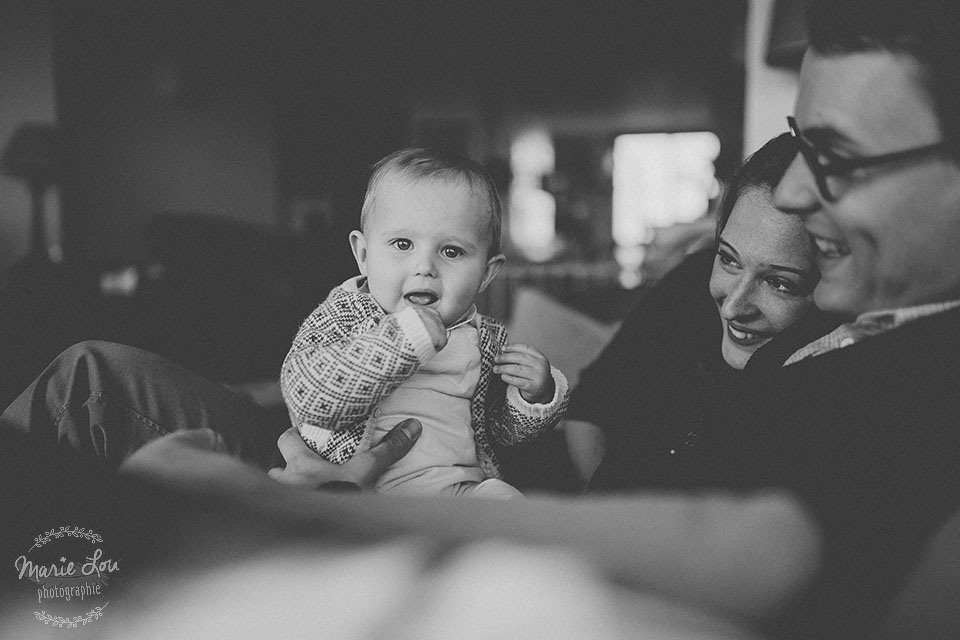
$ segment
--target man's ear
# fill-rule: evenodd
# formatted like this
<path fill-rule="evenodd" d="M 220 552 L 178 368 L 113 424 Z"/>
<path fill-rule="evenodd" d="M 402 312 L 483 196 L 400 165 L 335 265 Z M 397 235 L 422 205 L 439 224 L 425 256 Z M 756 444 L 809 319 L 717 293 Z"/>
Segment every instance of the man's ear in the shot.
<path fill-rule="evenodd" d="M 352 251 L 361 275 L 366 276 L 367 274 L 366 264 L 367 252 L 365 239 L 361 231 L 353 230 L 349 235 L 349 239 Z"/>
<path fill-rule="evenodd" d="M 503 267 L 506 259 L 504 254 L 500 253 L 490 258 L 487 263 L 485 275 L 483 280 L 479 288 L 478 292 L 482 292 L 499 273 Z"/>

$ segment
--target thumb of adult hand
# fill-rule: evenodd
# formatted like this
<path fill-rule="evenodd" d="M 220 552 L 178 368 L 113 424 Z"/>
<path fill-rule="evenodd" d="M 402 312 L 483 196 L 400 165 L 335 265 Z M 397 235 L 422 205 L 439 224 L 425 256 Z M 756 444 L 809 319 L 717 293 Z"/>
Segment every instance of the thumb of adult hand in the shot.
<path fill-rule="evenodd" d="M 388 432 L 377 445 L 368 450 L 376 458 L 377 466 L 384 470 L 407 454 L 420 436 L 422 431 L 422 424 L 414 418 L 407 418 L 399 423 Z"/>

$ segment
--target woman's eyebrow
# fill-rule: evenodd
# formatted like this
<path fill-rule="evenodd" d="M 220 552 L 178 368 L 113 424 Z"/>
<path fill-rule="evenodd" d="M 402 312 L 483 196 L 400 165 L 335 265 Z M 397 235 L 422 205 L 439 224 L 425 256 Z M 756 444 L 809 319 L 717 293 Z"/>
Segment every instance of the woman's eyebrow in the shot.
<path fill-rule="evenodd" d="M 769 263 L 765 267 L 769 269 L 794 273 L 804 278 L 808 277 L 809 273 L 801 268 Z M 725 247 L 735 254 L 739 255 L 736 249 L 727 241 L 721 238 L 719 244 Z"/>
<path fill-rule="evenodd" d="M 719 240 L 718 244 L 726 248 L 732 252 L 739 255 L 737 250 L 727 241 L 721 237 Z"/>
<path fill-rule="evenodd" d="M 808 277 L 809 273 L 801 268 L 792 267 L 784 265 L 772 264 L 768 265 L 769 270 L 770 269 L 790 272 L 798 275 L 802 277 Z"/>

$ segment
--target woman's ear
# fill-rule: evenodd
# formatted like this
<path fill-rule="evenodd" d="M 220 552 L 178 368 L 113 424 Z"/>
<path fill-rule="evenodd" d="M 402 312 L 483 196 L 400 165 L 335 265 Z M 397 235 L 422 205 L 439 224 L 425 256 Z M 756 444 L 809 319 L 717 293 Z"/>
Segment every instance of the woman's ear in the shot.
<path fill-rule="evenodd" d="M 367 253 L 365 239 L 361 231 L 355 230 L 349 234 L 349 239 L 352 251 L 361 275 L 366 276 L 367 274 L 366 263 Z"/>
<path fill-rule="evenodd" d="M 487 263 L 485 275 L 483 280 L 479 288 L 478 292 L 482 292 L 499 273 L 505 264 L 505 256 L 501 253 L 490 258 Z"/>

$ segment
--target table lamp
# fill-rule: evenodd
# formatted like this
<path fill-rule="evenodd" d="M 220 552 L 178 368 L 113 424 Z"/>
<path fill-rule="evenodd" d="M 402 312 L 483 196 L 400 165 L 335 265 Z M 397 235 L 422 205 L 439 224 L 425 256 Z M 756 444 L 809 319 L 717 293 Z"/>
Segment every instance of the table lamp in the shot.
<path fill-rule="evenodd" d="M 0 174 L 21 179 L 27 184 L 32 199 L 30 248 L 28 258 L 36 260 L 49 261 L 44 203 L 44 197 L 47 190 L 57 180 L 59 151 L 57 129 L 51 124 L 35 122 L 27 122 L 19 125 L 10 138 L 0 158 Z"/>

